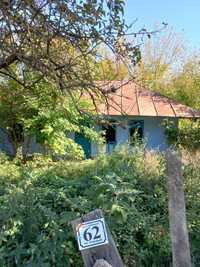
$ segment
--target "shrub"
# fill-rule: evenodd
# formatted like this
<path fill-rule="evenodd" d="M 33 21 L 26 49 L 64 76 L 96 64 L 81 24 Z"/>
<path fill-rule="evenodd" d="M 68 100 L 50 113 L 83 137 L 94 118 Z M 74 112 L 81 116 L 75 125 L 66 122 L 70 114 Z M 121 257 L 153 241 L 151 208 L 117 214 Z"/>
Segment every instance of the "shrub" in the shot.
<path fill-rule="evenodd" d="M 157 154 L 144 154 L 144 150 L 138 147 L 131 152 L 125 147 L 108 156 L 102 156 L 95 160 L 90 160 L 79 162 L 69 162 L 63 161 L 55 162 L 39 159 L 24 166 L 5 161 L 0 167 L 0 266 L 18 266 L 54 266 L 58 267 L 65 266 L 84 266 L 70 225 L 71 220 L 94 209 L 99 208 L 103 209 L 104 214 L 126 266 L 168 266 L 171 260 L 167 206 L 166 183 L 164 172 L 164 162 L 161 156 Z M 193 180 L 193 176 L 200 175 L 199 169 L 195 172 L 192 165 L 186 166 L 184 172 L 187 181 L 186 186 L 188 198 L 188 207 L 189 225 L 194 262 L 198 265 L 200 263 L 199 254 L 200 241 L 197 235 L 199 231 L 199 221 L 196 215 L 200 210 L 200 203 L 194 205 L 193 190 L 197 196 L 199 190 L 195 185 L 197 179 Z"/>
<path fill-rule="evenodd" d="M 175 145 L 193 152 L 199 151 L 200 147 L 200 120 L 186 120 L 182 119 L 184 120 L 179 120 L 179 127 L 177 128 L 173 121 L 167 120 L 164 121 L 165 133 L 167 137 L 169 144 Z"/>

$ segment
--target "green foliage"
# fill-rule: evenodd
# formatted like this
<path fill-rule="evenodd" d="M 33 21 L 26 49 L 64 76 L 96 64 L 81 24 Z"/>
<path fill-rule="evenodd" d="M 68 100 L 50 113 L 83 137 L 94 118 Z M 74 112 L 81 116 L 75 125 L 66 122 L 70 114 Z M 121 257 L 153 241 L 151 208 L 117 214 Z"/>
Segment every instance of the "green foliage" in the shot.
<path fill-rule="evenodd" d="M 179 130 L 175 124 L 175 122 L 171 120 L 168 119 L 164 119 L 166 120 L 163 120 L 163 126 L 165 130 L 165 134 L 167 138 L 168 143 L 171 145 L 177 145 L 178 143 L 178 141 L 179 137 L 178 139 Z"/>
<path fill-rule="evenodd" d="M 171 94 L 176 100 L 181 102 L 191 107 L 199 109 L 200 107 L 200 95 L 199 91 L 200 81 L 200 76 L 199 59 L 198 55 L 193 55 L 188 58 L 187 59 L 181 70 L 177 75 L 174 75 L 170 85 L 169 84 L 171 90 Z"/>
<path fill-rule="evenodd" d="M 122 80 L 128 77 L 129 73 L 128 68 L 125 64 L 124 62 L 117 62 L 116 60 L 107 58 L 96 62 L 94 70 L 95 70 L 95 77 L 98 82 L 98 80 L 103 81 Z"/>
<path fill-rule="evenodd" d="M 199 244 L 200 240 L 200 222 L 199 218 L 200 204 L 199 198 L 200 194 L 200 169 L 199 164 L 200 156 L 198 152 L 194 153 L 189 152 L 186 150 L 182 152 L 183 156 L 183 159 L 185 163 L 184 166 L 183 171 L 185 183 L 185 188 L 186 204 L 187 204 L 186 208 L 188 212 L 187 211 L 188 226 L 191 246 L 191 250 L 193 265 L 195 266 L 199 266 L 200 264 L 200 254 L 199 250 L 200 246 Z"/>
<path fill-rule="evenodd" d="M 164 123 L 165 129 L 165 133 L 168 139 L 169 144 L 179 146 L 185 149 L 187 149 L 191 151 L 198 151 L 200 148 L 200 122 L 199 120 L 195 121 L 191 120 L 185 121 L 187 120 L 180 120 L 179 123 L 179 128 L 177 128 L 174 124 L 174 122 L 169 120 L 165 120 Z"/>
<path fill-rule="evenodd" d="M 68 158 L 79 159 L 83 158 L 83 153 L 82 148 L 73 141 L 69 136 L 73 133 L 81 133 L 91 140 L 95 140 L 97 143 L 101 142 L 101 138 L 99 136 L 94 130 L 93 122 L 91 118 L 91 113 L 80 112 L 83 110 L 88 110 L 88 101 L 78 99 L 80 98 L 77 92 L 73 94 L 73 99 L 67 94 L 63 94 L 52 84 L 42 79 L 32 87 L 31 92 L 11 79 L 4 79 L 0 88 L 0 96 L 1 100 L 0 107 L 0 125 L 7 130 L 15 152 L 17 153 L 17 149 L 22 146 L 28 146 L 28 142 L 24 142 L 27 137 L 35 137 L 37 142 L 45 148 L 46 153 L 52 154 L 67 155 Z M 34 75 L 27 71 L 24 75 L 24 82 L 32 83 L 37 76 L 35 73 Z M 20 69 L 16 67 L 14 70 L 16 77 L 20 76 Z"/>
<path fill-rule="evenodd" d="M 164 163 L 161 156 L 148 153 L 144 156 L 144 150 L 138 147 L 131 153 L 125 148 L 115 151 L 111 156 L 102 156 L 97 159 L 80 162 L 70 162 L 60 161 L 56 163 L 47 158 L 37 158 L 26 165 L 20 165 L 20 162 L 9 162 L 1 156 L 0 182 L 0 266 L 82 266 L 82 261 L 70 224 L 71 220 L 94 209 L 99 208 L 103 209 L 105 216 L 126 266 L 168 266 L 171 259 L 167 208 L 166 181 L 164 174 Z M 194 168 L 191 164 L 184 169 L 186 183 L 189 226 L 190 231 L 192 254 L 196 267 L 199 263 L 199 226 L 200 222 L 198 217 L 199 207 L 199 187 L 197 186 L 200 170 Z"/>

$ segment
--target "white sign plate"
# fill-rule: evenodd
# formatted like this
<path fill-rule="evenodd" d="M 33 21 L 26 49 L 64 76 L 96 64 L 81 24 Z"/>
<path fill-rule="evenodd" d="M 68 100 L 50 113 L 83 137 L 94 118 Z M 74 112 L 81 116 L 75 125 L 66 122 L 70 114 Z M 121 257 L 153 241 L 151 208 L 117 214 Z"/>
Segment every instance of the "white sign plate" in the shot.
<path fill-rule="evenodd" d="M 76 229 L 77 235 L 78 244 L 79 246 L 79 250 L 90 249 L 88 248 L 96 247 L 102 245 L 108 244 L 108 238 L 106 229 L 105 222 L 103 218 L 98 219 L 82 223 L 79 224 Z"/>

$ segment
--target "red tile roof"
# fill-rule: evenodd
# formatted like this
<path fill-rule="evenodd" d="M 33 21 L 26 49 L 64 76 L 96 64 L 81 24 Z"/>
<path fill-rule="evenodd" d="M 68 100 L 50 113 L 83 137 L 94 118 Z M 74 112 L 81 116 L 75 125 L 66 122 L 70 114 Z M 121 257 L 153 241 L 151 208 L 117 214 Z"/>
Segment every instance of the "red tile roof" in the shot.
<path fill-rule="evenodd" d="M 117 81 L 111 81 L 113 82 L 108 82 L 102 86 L 104 91 L 109 92 L 107 101 L 98 105 L 98 112 L 104 115 L 123 115 L 140 116 L 167 117 L 190 118 L 200 118 L 200 111 L 195 110 L 185 105 L 178 103 L 175 101 L 140 86 L 133 82 Z"/>

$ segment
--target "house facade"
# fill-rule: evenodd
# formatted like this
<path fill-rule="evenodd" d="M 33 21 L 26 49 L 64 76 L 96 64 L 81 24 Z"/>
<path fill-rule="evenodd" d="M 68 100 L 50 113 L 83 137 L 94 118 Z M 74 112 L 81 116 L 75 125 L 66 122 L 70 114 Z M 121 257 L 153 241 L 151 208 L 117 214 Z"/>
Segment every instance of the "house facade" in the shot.
<path fill-rule="evenodd" d="M 96 126 L 96 131 L 104 131 L 105 135 L 105 145 L 100 147 L 96 143 L 91 143 L 83 137 L 74 135 L 74 140 L 82 146 L 85 152 L 86 157 L 94 157 L 103 152 L 109 153 L 116 147 L 125 144 L 130 144 L 133 137 L 137 131 L 137 137 L 145 140 L 147 149 L 154 150 L 164 151 L 168 148 L 167 136 L 165 135 L 164 120 L 168 119 L 173 122 L 174 127 L 178 127 L 178 122 L 180 118 L 191 119 L 195 119 L 200 117 L 200 112 L 170 99 L 140 86 L 133 82 L 121 81 L 114 81 L 112 82 L 104 83 L 104 90 L 108 92 L 107 101 L 98 105 L 98 115 L 103 116 L 109 123 L 106 125 L 100 125 Z"/>
<path fill-rule="evenodd" d="M 150 150 L 156 150 L 163 151 L 167 149 L 168 145 L 164 127 L 164 118 L 141 117 L 125 116 L 127 117 L 114 116 L 112 119 L 114 122 L 112 126 L 110 125 L 107 127 L 98 127 L 98 130 L 104 130 L 105 134 L 105 145 L 103 148 L 103 152 L 110 153 L 116 147 L 125 144 L 131 144 L 133 139 L 136 134 L 139 139 L 144 139 L 146 144 L 146 148 Z M 100 151 L 97 145 L 91 142 L 91 157 L 95 157 Z M 173 121 L 176 128 L 178 125 L 178 119 L 174 117 Z"/>
<path fill-rule="evenodd" d="M 150 150 L 155 150 L 164 151 L 167 149 L 168 145 L 167 139 L 165 133 L 164 122 L 164 118 L 141 117 L 125 116 L 112 116 L 111 121 L 107 127 L 103 126 L 97 126 L 96 129 L 98 131 L 104 131 L 105 143 L 106 144 L 99 146 L 95 142 L 91 142 L 83 137 L 81 137 L 74 135 L 73 139 L 79 144 L 83 147 L 86 157 L 90 157 L 94 158 L 101 153 L 111 153 L 115 148 L 125 144 L 131 144 L 131 141 L 136 133 L 137 131 L 137 138 L 145 140 L 146 148 Z M 169 118 L 174 122 L 174 126 L 178 128 L 178 118 Z"/>

